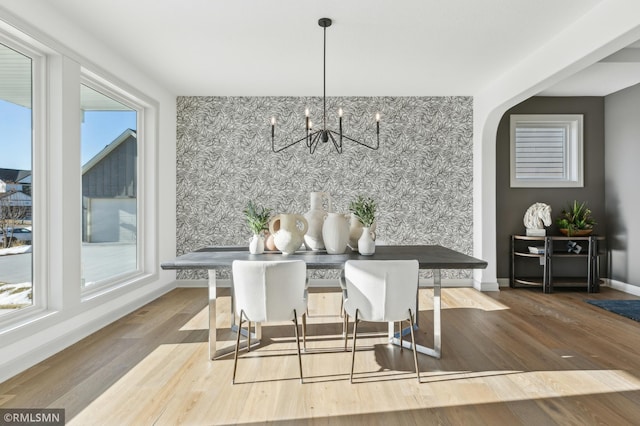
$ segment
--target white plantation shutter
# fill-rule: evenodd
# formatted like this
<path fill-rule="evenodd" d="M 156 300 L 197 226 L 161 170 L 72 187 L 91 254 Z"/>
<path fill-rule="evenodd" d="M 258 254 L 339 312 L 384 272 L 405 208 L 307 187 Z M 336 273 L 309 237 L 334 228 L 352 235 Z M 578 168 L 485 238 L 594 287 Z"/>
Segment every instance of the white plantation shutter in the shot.
<path fill-rule="evenodd" d="M 567 129 L 563 127 L 517 127 L 515 131 L 516 169 L 516 179 L 566 179 L 567 171 Z"/>
<path fill-rule="evenodd" d="M 582 166 L 582 115 L 511 115 L 511 187 L 578 187 L 583 185 Z"/>

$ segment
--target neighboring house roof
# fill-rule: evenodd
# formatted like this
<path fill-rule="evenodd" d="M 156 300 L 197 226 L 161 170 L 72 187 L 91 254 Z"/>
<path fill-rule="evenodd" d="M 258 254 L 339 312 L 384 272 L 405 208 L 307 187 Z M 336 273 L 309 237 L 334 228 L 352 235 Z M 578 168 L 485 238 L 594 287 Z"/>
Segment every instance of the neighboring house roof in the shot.
<path fill-rule="evenodd" d="M 26 170 L 10 169 L 0 168 L 0 179 L 6 183 L 31 183 L 31 170 Z"/>
<path fill-rule="evenodd" d="M 137 138 L 136 131 L 131 129 L 127 129 L 121 134 L 113 141 L 106 146 L 97 154 L 88 161 L 82 168 L 82 173 L 83 175 L 93 168 L 97 164 L 106 157 L 120 145 L 131 137 Z"/>

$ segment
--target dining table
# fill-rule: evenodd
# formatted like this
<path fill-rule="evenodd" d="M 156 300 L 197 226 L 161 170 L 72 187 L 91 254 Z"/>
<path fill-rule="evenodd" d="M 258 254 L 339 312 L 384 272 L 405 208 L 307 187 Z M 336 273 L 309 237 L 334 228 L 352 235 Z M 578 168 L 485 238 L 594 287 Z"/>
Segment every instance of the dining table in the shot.
<path fill-rule="evenodd" d="M 246 246 L 210 246 L 180 255 L 174 259 L 160 263 L 163 270 L 208 270 L 209 310 L 209 356 L 211 360 L 226 355 L 234 350 L 233 344 L 221 348 L 217 347 L 217 271 L 230 270 L 234 260 L 304 260 L 308 269 L 320 269 L 343 270 L 346 260 L 394 260 L 417 259 L 420 269 L 433 271 L 433 348 L 416 344 L 416 350 L 422 353 L 439 359 L 442 354 L 441 299 L 441 290 L 442 284 L 441 271 L 451 269 L 485 269 L 488 262 L 439 245 L 376 245 L 374 255 L 361 255 L 356 251 L 347 250 L 340 254 L 330 254 L 325 251 L 301 250 L 285 255 L 280 252 L 266 251 L 261 254 L 251 254 Z M 411 342 L 401 338 L 390 322 L 388 334 L 390 343 L 411 348 Z M 253 343 L 258 344 L 261 337 L 260 327 L 256 325 Z M 232 327 L 235 324 L 232 308 Z M 409 332 L 408 328 L 400 333 Z"/>

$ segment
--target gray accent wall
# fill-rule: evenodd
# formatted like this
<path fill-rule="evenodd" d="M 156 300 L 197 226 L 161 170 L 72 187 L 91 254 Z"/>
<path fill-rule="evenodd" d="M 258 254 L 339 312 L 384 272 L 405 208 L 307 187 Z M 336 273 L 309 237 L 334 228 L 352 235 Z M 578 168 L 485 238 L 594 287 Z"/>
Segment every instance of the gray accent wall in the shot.
<path fill-rule="evenodd" d="M 517 105 L 506 112 L 499 124 L 496 141 L 496 206 L 497 238 L 497 276 L 506 280 L 510 275 L 510 235 L 515 234 L 525 234 L 523 216 L 529 206 L 537 202 L 543 202 L 552 206 L 552 218 L 554 222 L 564 207 L 572 200 L 586 201 L 598 223 L 595 227 L 595 234 L 607 234 L 606 228 L 604 162 L 604 97 L 533 97 Z M 584 114 L 584 188 L 510 188 L 510 114 Z M 555 222 L 548 230 L 548 235 L 560 235 Z M 606 271 L 606 262 L 603 262 L 603 271 Z"/>
<path fill-rule="evenodd" d="M 358 194 L 369 195 L 377 201 L 379 208 L 377 228 L 378 239 L 388 244 L 438 244 L 472 255 L 472 149 L 473 105 L 471 97 L 365 97 L 327 98 L 327 126 L 337 129 L 337 112 L 339 105 L 344 111 L 344 133 L 372 144 L 375 137 L 375 112 L 381 112 L 380 148 L 376 151 L 345 141 L 344 154 L 337 154 L 329 144 L 321 144 L 314 154 L 309 154 L 303 143 L 279 153 L 271 152 L 271 116 L 277 117 L 276 135 L 279 147 L 304 134 L 304 108 L 310 107 L 314 128 L 318 128 L 322 115 L 322 97 L 192 97 L 177 98 L 177 255 L 209 245 L 247 245 L 251 235 L 245 224 L 242 210 L 250 199 L 271 208 L 277 213 L 304 213 L 309 210 L 309 192 L 326 191 L 331 194 L 335 211 L 346 212 L 350 201 Z M 443 278 L 471 278 L 469 271 L 443 271 Z M 206 278 L 204 274 L 193 270 L 179 273 L 181 279 Z M 313 271 L 314 278 L 333 277 L 329 271 Z"/>
<path fill-rule="evenodd" d="M 640 199 L 640 84 L 605 97 L 605 112 L 606 146 L 605 150 L 606 190 L 606 211 L 609 218 L 607 232 L 609 239 L 611 270 L 611 278 L 631 285 L 640 286 Z"/>

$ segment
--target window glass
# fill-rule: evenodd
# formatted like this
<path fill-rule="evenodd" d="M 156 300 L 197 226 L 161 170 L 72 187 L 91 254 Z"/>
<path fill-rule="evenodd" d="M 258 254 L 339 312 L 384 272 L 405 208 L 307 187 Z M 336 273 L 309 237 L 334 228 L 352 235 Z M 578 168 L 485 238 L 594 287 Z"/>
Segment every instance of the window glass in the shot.
<path fill-rule="evenodd" d="M 0 43 L 0 316 L 33 305 L 33 280 L 32 253 L 33 236 L 32 209 L 32 121 L 32 59 Z"/>
<path fill-rule="evenodd" d="M 109 283 L 138 270 L 137 250 L 138 234 L 137 204 L 138 192 L 138 176 L 137 157 L 138 149 L 137 126 L 138 113 L 135 108 L 128 106 L 125 101 L 109 96 L 87 85 L 81 85 L 82 124 L 81 137 L 82 180 L 82 278 L 83 288 L 105 283 Z"/>

